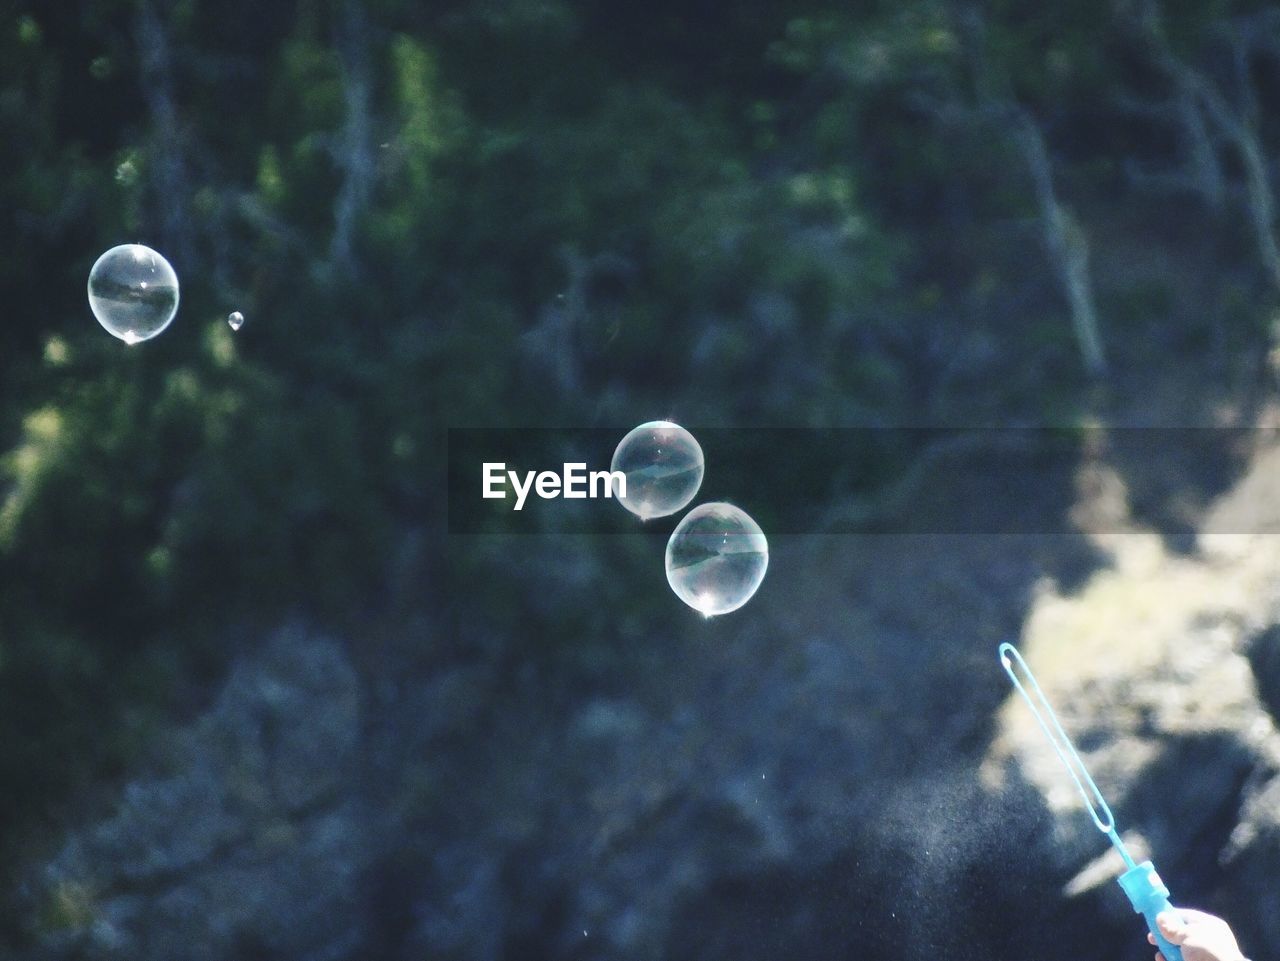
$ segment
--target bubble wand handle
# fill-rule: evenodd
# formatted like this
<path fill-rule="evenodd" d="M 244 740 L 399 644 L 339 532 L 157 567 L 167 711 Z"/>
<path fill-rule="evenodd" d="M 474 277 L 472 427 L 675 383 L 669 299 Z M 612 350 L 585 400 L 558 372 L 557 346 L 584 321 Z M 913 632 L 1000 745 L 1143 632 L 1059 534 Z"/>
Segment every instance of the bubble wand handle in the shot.
<path fill-rule="evenodd" d="M 1168 942 L 1159 931 L 1155 918 L 1162 912 L 1174 910 L 1168 899 L 1169 894 L 1151 861 L 1136 864 L 1115 829 L 1114 816 L 1025 661 L 1013 645 L 1007 642 L 1000 645 L 999 654 L 1002 666 L 1075 783 L 1096 826 L 1111 841 L 1122 857 L 1128 869 L 1118 880 L 1136 913 L 1142 914 L 1166 961 L 1184 961 L 1180 948 Z M 1019 678 L 1018 670 L 1024 675 L 1026 682 Z"/>
<path fill-rule="evenodd" d="M 1167 961 L 1184 961 L 1181 949 L 1167 941 L 1160 931 L 1155 919 L 1161 912 L 1176 911 L 1168 899 L 1169 892 L 1156 872 L 1152 862 L 1148 860 L 1124 873 L 1118 880 L 1136 913 L 1143 915 L 1149 929 L 1156 941 L 1157 946 Z"/>

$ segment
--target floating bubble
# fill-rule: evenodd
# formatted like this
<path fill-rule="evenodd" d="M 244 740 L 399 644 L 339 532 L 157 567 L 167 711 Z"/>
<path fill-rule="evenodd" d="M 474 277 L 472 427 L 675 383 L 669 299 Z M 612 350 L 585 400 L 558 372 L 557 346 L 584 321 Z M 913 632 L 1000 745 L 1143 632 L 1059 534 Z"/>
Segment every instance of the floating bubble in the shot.
<path fill-rule="evenodd" d="M 131 345 L 155 337 L 170 324 L 176 313 L 179 300 L 179 286 L 177 277 L 169 263 L 157 252 L 143 245 L 127 244 L 111 248 L 99 257 L 90 272 L 88 284 L 89 303 L 96 318 L 109 333 Z"/>
<path fill-rule="evenodd" d="M 622 472 L 626 476 L 625 497 L 618 496 L 617 483 L 613 493 L 626 509 L 644 520 L 669 515 L 682 509 L 690 503 L 699 489 L 704 473 L 704 459 L 702 450 L 692 435 L 682 427 L 668 421 L 655 421 L 643 424 L 630 431 L 618 445 L 613 456 L 611 470 Z"/>
<path fill-rule="evenodd" d="M 233 331 L 237 331 L 243 326 L 245 319 L 241 312 L 235 311 L 228 315 L 227 321 Z"/>
<path fill-rule="evenodd" d="M 666 551 L 666 575 L 671 588 L 686 604 L 708 617 L 736 610 L 750 600 L 764 579 L 768 563 L 768 545 L 762 530 L 748 514 L 733 505 L 718 502 L 700 505 L 689 512 L 679 523 L 669 539 Z"/>

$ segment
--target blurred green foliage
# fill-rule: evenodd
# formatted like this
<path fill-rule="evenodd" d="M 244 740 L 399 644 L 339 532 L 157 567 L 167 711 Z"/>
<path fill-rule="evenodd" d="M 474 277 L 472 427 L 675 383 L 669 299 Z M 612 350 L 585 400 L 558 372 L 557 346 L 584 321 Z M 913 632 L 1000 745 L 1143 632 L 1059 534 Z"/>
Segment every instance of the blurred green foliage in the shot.
<path fill-rule="evenodd" d="M 1206 327 L 1246 362 L 1265 352 L 1270 304 L 1236 219 L 1212 225 L 1186 195 L 1154 230 L 1138 190 L 1117 176 L 1130 141 L 1175 165 L 1180 147 L 1151 120 L 1138 137 L 1121 100 L 1163 94 L 1113 5 L 996 1 L 983 8 L 976 54 L 960 7 L 938 2 L 655 4 L 526 0 L 224 2 L 100 0 L 80 5 L 18 5 L 0 18 L 0 206 L 9 214 L 0 243 L 0 284 L 9 321 L 0 362 L 0 766 L 5 823 L 29 823 L 128 758 L 153 713 L 196 695 L 234 647 L 232 627 L 299 613 L 361 635 L 371 620 L 472 603 L 503 630 L 529 624 L 523 600 L 468 590 L 490 548 L 443 541 L 443 431 L 447 426 L 580 424 L 623 427 L 668 414 L 694 426 L 1034 422 L 1067 417 L 1090 402 L 1062 303 L 1038 242 L 1033 193 L 1006 134 L 988 123 L 939 119 L 991 84 L 1035 113 L 1055 149 L 1064 195 L 1115 233 L 1166 251 L 1171 270 L 1224 270 L 1186 303 L 1151 278 L 1098 283 L 1104 321 L 1142 334 L 1111 344 L 1118 386 L 1137 384 L 1165 342 L 1200 352 Z M 97 327 L 84 302 L 87 270 L 102 249 L 134 240 L 166 251 L 183 281 L 180 317 L 162 339 L 128 350 Z M 1241 7 L 1229 3 L 1169 5 L 1169 36 L 1192 58 Z M 618 593 L 610 620 L 630 624 L 643 601 Z M 238 308 L 249 322 L 233 336 L 223 318 Z M 599 613 L 583 612 L 579 633 L 601 630 Z M 903 466 L 887 459 L 872 473 L 882 483 Z M 1277 107 L 1273 73 L 1256 94 Z M 1195 245 L 1210 228 L 1223 238 L 1215 248 Z"/>

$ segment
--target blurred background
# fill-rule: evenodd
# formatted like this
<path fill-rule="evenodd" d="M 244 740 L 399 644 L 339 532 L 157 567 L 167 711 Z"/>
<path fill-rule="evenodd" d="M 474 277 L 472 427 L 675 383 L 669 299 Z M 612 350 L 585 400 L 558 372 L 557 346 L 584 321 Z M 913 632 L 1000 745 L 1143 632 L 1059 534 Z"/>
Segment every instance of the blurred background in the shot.
<path fill-rule="evenodd" d="M 19 959 L 315 960 L 1149 958 L 1143 927 L 1112 880 L 1118 871 L 996 664 L 997 643 L 1017 640 L 1087 757 L 1134 850 L 1153 857 L 1179 902 L 1226 914 L 1253 958 L 1280 943 L 1280 457 L 1276 370 L 1280 340 L 1280 11 L 1270 4 L 1141 0 L 934 2 L 446 0 L 95 0 L 0 4 L 0 283 L 7 322 L 0 368 L 0 952 Z M 758 596 L 735 614 L 704 621 L 670 593 L 660 563 L 669 522 L 631 527 L 616 504 L 595 505 L 623 530 L 564 531 L 553 504 L 483 534 L 450 532 L 446 468 L 449 428 L 592 428 L 614 437 L 657 417 L 708 431 L 786 428 L 797 442 L 712 451 L 700 500 L 735 499 L 770 534 L 771 568 Z M 87 271 L 104 249 L 130 241 L 161 250 L 183 281 L 178 320 L 158 339 L 129 349 L 103 332 L 85 303 Z M 988 471 L 1009 426 L 1054 439 L 1055 456 Z M 842 451 L 841 428 L 945 428 Z M 770 519 L 803 494 L 804 529 L 770 530 Z"/>

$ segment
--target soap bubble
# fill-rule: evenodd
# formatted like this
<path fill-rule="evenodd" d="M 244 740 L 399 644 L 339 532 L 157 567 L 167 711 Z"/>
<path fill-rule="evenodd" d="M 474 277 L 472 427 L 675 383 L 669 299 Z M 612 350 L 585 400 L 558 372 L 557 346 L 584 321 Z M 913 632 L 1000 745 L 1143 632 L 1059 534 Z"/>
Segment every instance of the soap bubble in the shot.
<path fill-rule="evenodd" d="M 131 345 L 155 337 L 169 325 L 176 313 L 179 300 L 178 280 L 171 266 L 159 253 L 143 245 L 127 244 L 111 248 L 99 257 L 90 272 L 88 284 L 89 303 L 96 318 L 109 333 Z"/>
<path fill-rule="evenodd" d="M 682 509 L 690 503 L 699 489 L 704 473 L 703 452 L 694 437 L 685 429 L 668 421 L 656 421 L 643 424 L 630 431 L 618 445 L 613 456 L 611 470 L 622 472 L 626 476 L 625 496 L 618 496 L 617 482 L 613 493 L 626 509 L 644 520 L 672 514 Z"/>
<path fill-rule="evenodd" d="M 241 312 L 235 311 L 228 315 L 227 321 L 233 331 L 237 331 L 243 326 L 245 319 Z"/>
<path fill-rule="evenodd" d="M 708 617 L 733 611 L 745 604 L 755 593 L 764 579 L 768 563 L 768 545 L 762 530 L 750 516 L 740 509 L 727 503 L 707 503 L 694 508 L 679 523 L 669 539 L 666 550 L 666 573 L 671 589 L 688 605 Z"/>

